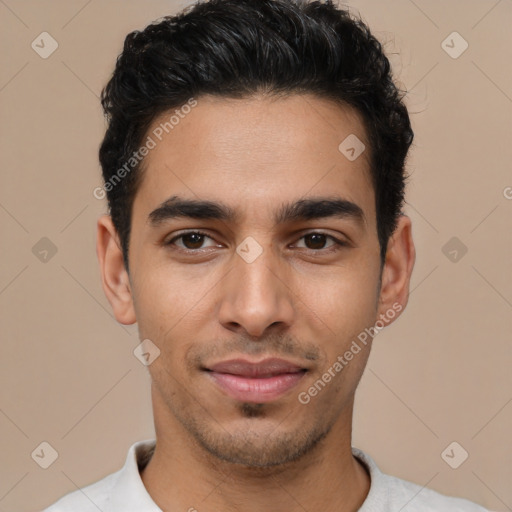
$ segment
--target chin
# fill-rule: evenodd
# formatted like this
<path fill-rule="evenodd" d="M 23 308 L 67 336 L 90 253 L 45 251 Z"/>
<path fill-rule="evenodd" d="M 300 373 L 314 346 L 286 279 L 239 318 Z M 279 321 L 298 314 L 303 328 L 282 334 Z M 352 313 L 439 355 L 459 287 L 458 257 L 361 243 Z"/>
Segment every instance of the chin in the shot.
<path fill-rule="evenodd" d="M 244 406 L 247 413 L 246 418 L 252 418 L 236 428 L 226 429 L 220 428 L 195 428 L 190 425 L 186 428 L 198 443 L 208 454 L 216 459 L 248 468 L 275 468 L 288 465 L 314 452 L 317 447 L 330 431 L 330 426 L 322 425 L 300 429 L 296 428 L 292 431 L 282 431 L 282 424 L 270 423 L 258 418 L 262 413 L 262 408 L 257 404 L 250 404 Z"/>

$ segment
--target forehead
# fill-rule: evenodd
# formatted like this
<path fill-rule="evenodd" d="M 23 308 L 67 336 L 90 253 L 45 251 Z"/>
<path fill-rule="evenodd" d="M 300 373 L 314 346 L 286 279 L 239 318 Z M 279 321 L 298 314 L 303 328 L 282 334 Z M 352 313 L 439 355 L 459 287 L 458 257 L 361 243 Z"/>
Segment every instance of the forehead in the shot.
<path fill-rule="evenodd" d="M 263 218 L 268 211 L 270 219 L 280 203 L 310 196 L 337 195 L 360 205 L 369 219 L 374 217 L 374 199 L 369 170 L 369 147 L 366 133 L 360 117 L 354 110 L 314 96 L 296 94 L 284 98 L 254 97 L 247 99 L 232 99 L 203 96 L 197 98 L 197 105 L 190 109 L 175 109 L 162 115 L 154 121 L 147 134 L 156 143 L 143 162 L 143 177 L 135 198 L 134 211 L 146 215 L 156 206 L 173 195 L 213 200 L 227 204 L 253 218 Z M 355 161 L 346 157 L 346 139 L 357 150 L 367 147 Z"/>

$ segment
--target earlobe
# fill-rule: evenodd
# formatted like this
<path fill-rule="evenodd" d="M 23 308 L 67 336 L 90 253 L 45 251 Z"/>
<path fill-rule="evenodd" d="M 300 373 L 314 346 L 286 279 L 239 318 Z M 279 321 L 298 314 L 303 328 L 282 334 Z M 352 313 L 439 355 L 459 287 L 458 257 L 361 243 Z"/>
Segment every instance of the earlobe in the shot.
<path fill-rule="evenodd" d="M 389 318 L 385 313 L 394 310 L 400 312 L 406 307 L 408 301 L 410 280 L 415 261 L 415 249 L 412 237 L 412 226 L 410 218 L 405 215 L 401 215 L 398 220 L 396 228 L 388 243 L 386 257 L 382 272 L 382 280 L 379 300 L 378 317 L 384 315 Z M 394 313 L 391 318 L 396 318 Z"/>
<path fill-rule="evenodd" d="M 97 226 L 97 253 L 104 292 L 112 307 L 116 320 L 125 325 L 129 325 L 136 322 L 132 293 L 129 280 L 129 277 L 124 264 L 122 251 L 117 233 L 109 215 L 103 215 L 98 219 Z"/>

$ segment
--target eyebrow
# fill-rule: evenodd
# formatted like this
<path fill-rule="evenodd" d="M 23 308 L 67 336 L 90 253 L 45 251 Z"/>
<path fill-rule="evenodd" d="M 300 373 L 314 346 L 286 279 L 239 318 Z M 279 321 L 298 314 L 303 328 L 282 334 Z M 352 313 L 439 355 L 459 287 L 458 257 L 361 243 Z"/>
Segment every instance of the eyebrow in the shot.
<path fill-rule="evenodd" d="M 336 218 L 352 220 L 362 225 L 367 222 L 362 208 L 355 203 L 345 199 L 336 197 L 318 198 L 301 199 L 294 202 L 282 205 L 275 214 L 274 221 L 276 225 L 289 222 L 306 221 L 327 218 Z M 172 195 L 148 215 L 148 223 L 155 228 L 165 221 L 180 218 L 189 218 L 201 220 L 218 220 L 228 222 L 235 222 L 239 217 L 238 213 L 227 205 L 221 203 L 205 200 L 187 199 Z"/>

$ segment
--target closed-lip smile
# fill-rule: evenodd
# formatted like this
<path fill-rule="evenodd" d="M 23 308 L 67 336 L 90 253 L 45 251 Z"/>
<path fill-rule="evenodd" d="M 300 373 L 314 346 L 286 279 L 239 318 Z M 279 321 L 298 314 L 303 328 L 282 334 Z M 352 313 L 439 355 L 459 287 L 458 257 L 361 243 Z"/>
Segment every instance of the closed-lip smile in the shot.
<path fill-rule="evenodd" d="M 296 386 L 306 373 L 307 369 L 292 362 L 277 358 L 269 358 L 256 362 L 241 358 L 220 361 L 204 369 L 220 389 L 226 394 L 235 400 L 248 402 L 263 403 L 274 401 Z"/>

